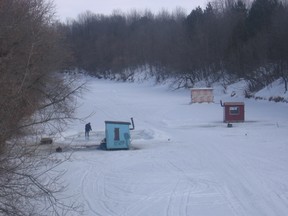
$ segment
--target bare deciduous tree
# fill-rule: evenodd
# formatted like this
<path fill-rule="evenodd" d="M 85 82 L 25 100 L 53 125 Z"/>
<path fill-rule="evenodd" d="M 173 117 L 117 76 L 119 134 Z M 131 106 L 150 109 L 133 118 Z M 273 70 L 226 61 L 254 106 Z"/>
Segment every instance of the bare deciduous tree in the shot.
<path fill-rule="evenodd" d="M 54 167 L 66 159 L 54 161 L 52 157 L 38 150 L 38 146 L 31 145 L 32 135 L 49 134 L 59 130 L 66 121 L 71 118 L 74 110 L 73 103 L 73 96 L 81 87 L 72 80 L 65 79 L 57 72 L 64 69 L 70 58 L 70 53 L 65 45 L 62 35 L 53 19 L 53 3 L 43 0 L 0 0 L 0 215 L 63 215 L 68 212 L 75 210 L 76 205 L 62 202 L 56 194 L 64 190 L 60 179 L 62 172 L 54 173 Z"/>

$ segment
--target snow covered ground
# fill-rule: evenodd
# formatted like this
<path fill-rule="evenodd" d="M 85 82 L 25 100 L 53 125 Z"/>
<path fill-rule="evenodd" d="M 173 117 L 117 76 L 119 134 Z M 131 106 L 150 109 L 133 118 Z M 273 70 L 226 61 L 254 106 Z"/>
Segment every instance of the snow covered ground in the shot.
<path fill-rule="evenodd" d="M 224 95 L 220 89 L 215 90 L 215 103 L 190 104 L 190 94 L 188 90 L 171 91 L 165 86 L 155 86 L 150 83 L 119 83 L 91 78 L 88 84 L 88 90 L 79 101 L 80 106 L 77 113 L 78 117 L 83 118 L 91 114 L 84 122 L 76 121 L 63 133 L 63 137 L 53 145 L 64 144 L 74 146 L 75 151 L 70 160 L 61 165 L 60 169 L 66 169 L 64 179 L 68 184 L 67 194 L 74 194 L 80 202 L 83 202 L 86 216 L 183 216 L 283 216 L 288 215 L 288 104 L 244 99 L 239 93 L 231 99 L 229 91 L 240 89 L 235 86 Z M 113 151 L 103 151 L 96 148 L 104 137 L 104 121 L 130 121 L 130 117 L 134 118 L 136 129 L 131 131 L 132 145 L 131 150 Z M 223 123 L 223 109 L 218 102 L 222 99 L 224 101 L 236 101 L 245 102 L 245 123 L 234 123 L 232 128 L 228 128 L 227 124 Z M 90 121 L 93 129 L 89 142 L 84 139 L 84 124 Z M 88 146 L 92 147 L 85 151 L 77 150 L 77 146 Z"/>

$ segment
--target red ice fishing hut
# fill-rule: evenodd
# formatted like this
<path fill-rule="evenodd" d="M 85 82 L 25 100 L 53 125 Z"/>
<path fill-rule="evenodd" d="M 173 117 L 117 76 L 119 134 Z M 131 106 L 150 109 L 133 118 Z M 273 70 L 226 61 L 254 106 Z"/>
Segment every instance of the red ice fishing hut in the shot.
<path fill-rule="evenodd" d="M 235 122 L 244 122 L 245 118 L 245 104 L 242 102 L 226 102 L 222 104 L 222 100 L 221 102 L 221 106 L 224 107 L 224 119 L 223 121 L 228 123 Z"/>

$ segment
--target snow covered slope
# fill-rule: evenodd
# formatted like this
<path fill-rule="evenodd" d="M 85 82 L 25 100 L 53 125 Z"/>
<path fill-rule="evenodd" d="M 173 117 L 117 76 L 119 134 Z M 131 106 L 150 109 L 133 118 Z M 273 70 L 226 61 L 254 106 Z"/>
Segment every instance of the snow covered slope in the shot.
<path fill-rule="evenodd" d="M 64 180 L 69 183 L 67 194 L 76 194 L 79 201 L 84 203 L 85 215 L 90 216 L 148 216 L 284 216 L 288 214 L 288 104 L 263 101 L 247 100 L 240 96 L 233 97 L 222 95 L 216 90 L 215 103 L 211 104 L 190 104 L 190 94 L 189 90 L 170 91 L 164 86 L 154 86 L 150 84 L 122 83 L 92 79 L 88 85 L 89 91 L 85 93 L 79 102 L 81 105 L 76 116 L 83 117 L 90 115 L 84 122 L 74 122 L 57 142 L 73 145 L 98 145 L 104 136 L 104 120 L 129 121 L 130 117 L 134 117 L 136 129 L 131 131 L 132 141 L 132 150 L 116 151 L 104 151 L 92 148 L 88 151 L 75 151 L 70 160 L 64 163 L 59 169 L 66 169 Z M 245 102 L 245 122 L 236 124 L 230 129 L 223 121 L 223 108 L 219 105 L 220 98 L 224 101 L 233 100 Z M 89 142 L 84 137 L 84 126 L 86 122 L 91 122 L 93 130 Z"/>

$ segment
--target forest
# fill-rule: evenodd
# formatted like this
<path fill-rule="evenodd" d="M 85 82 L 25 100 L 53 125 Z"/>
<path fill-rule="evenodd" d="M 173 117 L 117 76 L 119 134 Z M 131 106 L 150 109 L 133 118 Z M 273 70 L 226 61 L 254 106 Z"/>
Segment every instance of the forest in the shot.
<path fill-rule="evenodd" d="M 134 71 L 148 71 L 157 77 L 158 81 L 171 77 L 176 78 L 180 87 L 192 87 L 198 80 L 206 80 L 208 85 L 221 79 L 227 84 L 238 79 L 244 79 L 248 81 L 252 92 L 263 87 L 280 78 L 285 84 L 285 92 L 288 88 L 288 6 L 286 2 L 278 0 L 254 0 L 253 2 L 240 0 L 216 0 L 207 4 L 206 8 L 195 8 L 187 16 L 183 9 L 179 8 L 170 13 L 164 10 L 155 15 L 150 10 L 140 11 L 135 10 L 125 14 L 120 11 L 116 11 L 111 15 L 107 16 L 93 13 L 89 11 L 80 14 L 76 20 L 71 20 L 61 26 L 66 32 L 67 39 L 70 44 L 74 54 L 73 67 L 83 69 L 91 75 L 109 78 L 113 78 L 117 74 L 122 80 L 133 79 Z"/>

